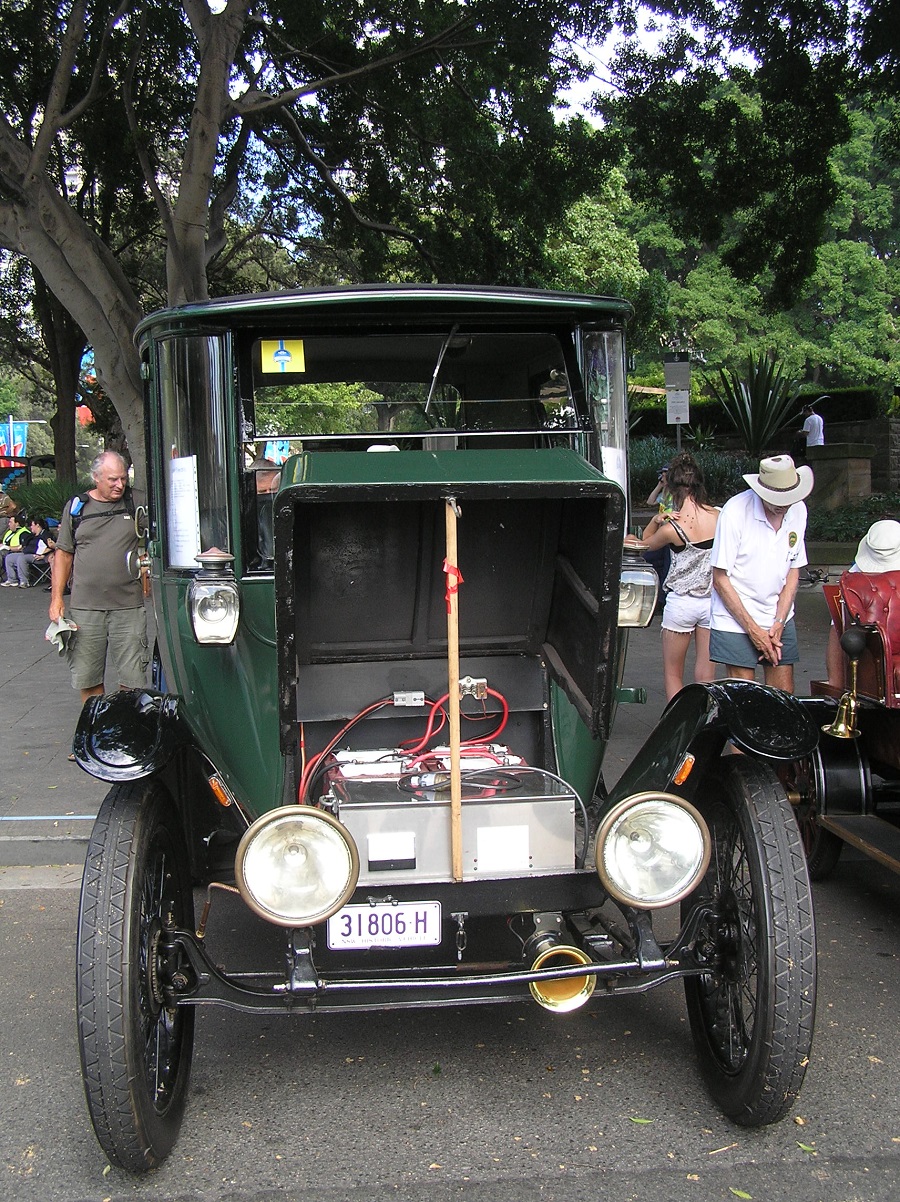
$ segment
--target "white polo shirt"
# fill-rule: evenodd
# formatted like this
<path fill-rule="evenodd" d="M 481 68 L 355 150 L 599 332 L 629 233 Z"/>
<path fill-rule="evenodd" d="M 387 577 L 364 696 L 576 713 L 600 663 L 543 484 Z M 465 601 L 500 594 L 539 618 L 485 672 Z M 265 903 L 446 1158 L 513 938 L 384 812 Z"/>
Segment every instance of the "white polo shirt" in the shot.
<path fill-rule="evenodd" d="M 793 504 L 785 514 L 780 528 L 776 533 L 766 516 L 761 498 L 750 489 L 729 499 L 721 510 L 711 553 L 711 566 L 724 569 L 750 616 L 760 625 L 768 629 L 774 620 L 777 599 L 792 568 L 800 568 L 808 564 L 804 540 L 808 511 L 804 502 Z M 730 613 L 713 587 L 711 603 L 711 628 L 724 631 L 743 632 L 742 628 Z M 794 615 L 792 606 L 788 618 Z"/>
<path fill-rule="evenodd" d="M 823 420 L 820 415 L 813 413 L 804 421 L 802 428 L 806 435 L 806 445 L 807 447 L 824 445 L 824 425 Z"/>

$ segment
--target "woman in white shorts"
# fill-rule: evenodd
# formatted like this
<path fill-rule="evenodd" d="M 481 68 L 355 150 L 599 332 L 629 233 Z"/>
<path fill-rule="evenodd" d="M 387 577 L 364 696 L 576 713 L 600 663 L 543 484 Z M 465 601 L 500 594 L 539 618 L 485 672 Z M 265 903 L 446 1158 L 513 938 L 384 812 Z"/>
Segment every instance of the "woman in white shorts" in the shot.
<path fill-rule="evenodd" d="M 666 601 L 662 619 L 662 635 L 664 682 L 667 701 L 683 688 L 686 658 L 692 635 L 695 640 L 694 681 L 710 682 L 716 678 L 716 667 L 709 658 L 709 615 L 712 577 L 710 555 L 719 511 L 709 504 L 702 472 L 692 456 L 682 452 L 671 461 L 668 479 L 674 505 L 673 513 L 655 515 L 643 532 L 639 546 L 652 550 L 668 544 L 672 552 L 671 565 L 665 583 Z"/>

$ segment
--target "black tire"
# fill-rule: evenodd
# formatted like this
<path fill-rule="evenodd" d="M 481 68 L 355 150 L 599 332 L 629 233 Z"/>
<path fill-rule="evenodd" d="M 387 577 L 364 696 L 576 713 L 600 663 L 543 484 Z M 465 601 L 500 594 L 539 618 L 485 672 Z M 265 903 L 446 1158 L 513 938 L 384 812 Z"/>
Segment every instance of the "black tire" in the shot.
<path fill-rule="evenodd" d="M 742 756 L 724 758 L 715 799 L 712 785 L 698 803 L 710 827 L 712 850 L 709 868 L 696 892 L 682 904 L 686 915 L 698 900 L 712 905 L 713 915 L 702 924 L 697 946 L 699 955 L 714 965 L 708 974 L 684 979 L 689 1018 L 702 1074 L 714 1099 L 728 1117 L 744 1126 L 759 1126 L 778 1121 L 789 1111 L 800 1090 L 810 1052 L 815 1012 L 816 954 L 812 899 L 802 842 L 787 797 L 771 768 Z"/>
<path fill-rule="evenodd" d="M 94 826 L 86 858 L 79 911 L 76 980 L 78 1020 L 83 1079 L 91 1118 L 97 1137 L 110 1160 L 133 1173 L 147 1171 L 162 1162 L 175 1144 L 183 1115 L 193 1049 L 194 1009 L 189 1006 L 167 1008 L 163 1002 L 159 959 L 153 951 L 163 923 L 169 914 L 178 926 L 193 926 L 193 901 L 181 827 L 170 798 L 159 782 L 144 780 L 115 786 L 104 800 Z"/>

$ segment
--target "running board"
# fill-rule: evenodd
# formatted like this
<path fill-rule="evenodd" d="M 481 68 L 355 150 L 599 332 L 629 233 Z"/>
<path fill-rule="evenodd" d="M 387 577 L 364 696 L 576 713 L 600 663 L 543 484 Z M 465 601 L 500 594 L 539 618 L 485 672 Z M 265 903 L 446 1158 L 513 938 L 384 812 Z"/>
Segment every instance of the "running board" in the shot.
<path fill-rule="evenodd" d="M 893 871 L 900 873 L 900 828 L 876 816 L 842 815 L 838 816 L 824 815 L 819 818 L 821 826 Z"/>

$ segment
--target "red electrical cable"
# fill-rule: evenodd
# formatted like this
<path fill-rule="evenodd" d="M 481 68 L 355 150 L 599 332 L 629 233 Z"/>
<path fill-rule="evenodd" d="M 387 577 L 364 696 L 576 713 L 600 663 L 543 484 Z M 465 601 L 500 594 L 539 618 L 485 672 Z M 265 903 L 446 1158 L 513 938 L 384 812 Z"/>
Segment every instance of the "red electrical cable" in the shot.
<path fill-rule="evenodd" d="M 498 737 L 507 724 L 509 713 L 509 706 L 504 696 L 495 690 L 488 688 L 487 693 L 498 700 L 502 707 L 502 715 L 500 723 L 495 730 L 486 736 L 481 735 L 476 738 L 462 741 L 461 747 L 486 744 Z M 424 750 L 429 741 L 443 728 L 444 720 L 435 732 L 433 725 L 436 712 L 450 696 L 446 693 L 433 703 L 429 716 L 425 734 L 415 745 L 407 749 L 406 754 L 410 756 L 415 756 Z M 476 715 L 463 712 L 462 716 L 469 720 L 480 720 L 491 715 Z M 445 720 L 447 716 L 442 709 L 442 714 Z"/>
<path fill-rule="evenodd" d="M 449 693 L 445 693 L 432 704 L 430 711 L 425 734 L 413 747 L 407 749 L 406 755 L 415 755 L 423 750 L 431 738 L 443 728 L 447 717 L 445 711 L 442 710 L 442 721 L 436 732 L 433 727 L 436 712 L 449 697 Z"/>
<path fill-rule="evenodd" d="M 349 730 L 359 721 L 375 710 L 393 704 L 393 696 L 387 696 L 367 706 L 346 723 L 319 753 L 309 759 L 303 768 L 298 788 L 298 803 L 304 804 L 306 794 L 317 769 Z M 495 690 L 489 688 L 485 691 L 501 703 L 502 715 L 499 725 L 488 735 L 462 741 L 460 745 L 461 753 L 466 759 L 475 755 L 493 757 L 488 744 L 501 734 L 507 723 L 509 715 L 509 706 L 504 696 Z M 432 704 L 424 736 L 404 753 L 409 757 L 418 757 L 430 740 L 442 729 L 448 717 L 442 707 L 449 697 L 448 692 Z M 492 715 L 476 715 L 463 713 L 467 720 L 480 720 Z M 441 715 L 441 724 L 435 730 L 434 723 L 439 710 Z M 414 758 L 409 759 L 413 764 L 426 760 L 428 756 L 421 756 L 418 760 Z M 301 733 L 301 748 L 305 753 L 305 739 Z"/>
<path fill-rule="evenodd" d="M 497 728 L 488 735 L 480 736 L 476 739 L 466 740 L 460 746 L 471 746 L 477 744 L 487 744 L 498 737 L 504 729 L 507 723 L 509 715 L 509 707 L 508 703 L 503 695 L 495 690 L 487 687 L 486 693 L 495 698 L 501 703 L 502 709 L 502 717 L 500 723 Z M 465 715 L 468 717 L 473 717 L 473 715 Z M 485 713 L 484 717 L 489 716 Z"/>
<path fill-rule="evenodd" d="M 363 718 L 375 710 L 393 704 L 393 696 L 380 699 L 366 707 L 347 722 L 328 743 L 322 751 L 311 757 L 302 773 L 298 788 L 298 804 L 304 804 L 305 795 L 316 768 L 333 749 L 345 734 Z"/>

